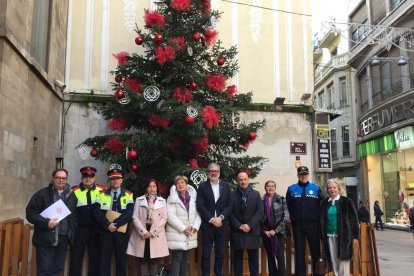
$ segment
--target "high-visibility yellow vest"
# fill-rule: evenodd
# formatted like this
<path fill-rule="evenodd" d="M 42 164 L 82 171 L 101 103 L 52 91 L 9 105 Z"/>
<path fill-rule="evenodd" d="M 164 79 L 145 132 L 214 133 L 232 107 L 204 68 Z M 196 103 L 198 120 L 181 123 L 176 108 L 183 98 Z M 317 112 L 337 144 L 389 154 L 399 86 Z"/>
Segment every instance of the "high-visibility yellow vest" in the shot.
<path fill-rule="evenodd" d="M 111 210 L 112 208 L 112 201 L 111 190 L 109 187 L 106 191 L 102 191 L 96 202 L 100 203 L 101 208 L 99 209 L 104 210 Z M 119 202 L 120 200 L 120 204 L 121 210 L 125 210 L 128 204 L 132 203 L 133 204 L 134 203 L 133 198 L 133 193 L 125 189 L 121 189 L 121 193 L 118 199 Z"/>
<path fill-rule="evenodd" d="M 80 185 L 75 186 L 71 189 L 77 198 L 77 207 L 84 206 L 88 205 L 87 199 L 87 195 L 88 189 L 86 188 L 82 189 Z M 94 188 L 90 190 L 91 202 L 91 204 L 94 204 L 99 197 L 100 197 L 101 191 L 105 191 L 106 187 L 98 184 L 97 185 L 96 183 Z"/>

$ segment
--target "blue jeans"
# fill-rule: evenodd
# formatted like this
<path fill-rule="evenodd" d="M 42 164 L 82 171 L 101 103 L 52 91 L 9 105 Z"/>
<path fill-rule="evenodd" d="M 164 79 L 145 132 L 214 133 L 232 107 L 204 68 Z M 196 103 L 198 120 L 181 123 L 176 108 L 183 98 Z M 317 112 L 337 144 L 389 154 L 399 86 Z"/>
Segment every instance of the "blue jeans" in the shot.
<path fill-rule="evenodd" d="M 188 265 L 187 261 L 188 251 L 182 250 L 172 250 L 171 253 L 171 261 L 170 276 L 187 276 L 188 274 Z"/>
<path fill-rule="evenodd" d="M 37 276 L 59 276 L 64 266 L 68 249 L 68 240 L 67 236 L 59 236 L 58 243 L 56 246 L 46 247 L 36 247 L 36 258 L 37 272 Z"/>
<path fill-rule="evenodd" d="M 258 249 L 250 249 L 246 251 L 248 252 L 248 258 L 250 274 L 252 276 L 258 276 L 259 268 Z M 243 274 L 243 255 L 244 251 L 243 249 L 241 250 L 234 250 L 234 275 L 237 276 L 242 276 Z"/>

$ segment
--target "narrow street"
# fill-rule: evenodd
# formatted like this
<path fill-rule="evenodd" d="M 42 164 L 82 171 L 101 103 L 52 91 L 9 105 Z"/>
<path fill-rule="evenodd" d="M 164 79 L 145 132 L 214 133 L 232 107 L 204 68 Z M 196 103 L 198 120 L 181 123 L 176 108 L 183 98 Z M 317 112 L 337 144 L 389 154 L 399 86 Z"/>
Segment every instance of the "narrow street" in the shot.
<path fill-rule="evenodd" d="M 376 235 L 377 249 L 379 257 L 380 272 L 382 276 L 405 276 L 413 274 L 414 266 L 414 239 L 411 232 L 405 232 L 388 229 L 384 231 L 375 231 Z"/>

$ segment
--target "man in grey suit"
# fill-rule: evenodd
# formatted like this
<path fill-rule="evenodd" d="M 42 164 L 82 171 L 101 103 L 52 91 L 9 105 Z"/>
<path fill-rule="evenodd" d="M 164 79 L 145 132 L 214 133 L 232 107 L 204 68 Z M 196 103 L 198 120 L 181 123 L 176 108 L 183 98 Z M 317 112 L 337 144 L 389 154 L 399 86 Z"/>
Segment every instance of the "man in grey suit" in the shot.
<path fill-rule="evenodd" d="M 210 276 L 210 256 L 213 244 L 214 244 L 215 248 L 214 276 L 223 276 L 223 264 L 225 240 L 228 227 L 228 218 L 232 209 L 231 192 L 231 188 L 229 184 L 219 179 L 220 175 L 220 166 L 215 163 L 210 163 L 208 166 L 208 180 L 200 184 L 197 193 L 196 206 L 202 220 L 202 276 Z"/>
<path fill-rule="evenodd" d="M 258 250 L 261 245 L 261 229 L 260 224 L 264 214 L 264 207 L 259 192 L 250 187 L 248 174 L 244 172 L 240 172 L 237 177 L 238 187 L 232 192 L 233 209 L 230 216 L 231 234 L 231 245 L 234 252 L 234 276 L 243 276 L 243 253 L 246 249 L 248 253 L 249 268 L 251 276 L 257 276 L 259 272 L 259 267 Z"/>

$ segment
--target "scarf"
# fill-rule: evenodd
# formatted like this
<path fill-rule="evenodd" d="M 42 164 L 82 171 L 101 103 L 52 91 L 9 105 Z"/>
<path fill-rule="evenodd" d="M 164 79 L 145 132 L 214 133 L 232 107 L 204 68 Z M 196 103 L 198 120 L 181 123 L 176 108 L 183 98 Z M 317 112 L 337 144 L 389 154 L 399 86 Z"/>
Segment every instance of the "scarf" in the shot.
<path fill-rule="evenodd" d="M 269 228 L 273 228 L 275 224 L 272 207 L 272 203 L 269 199 L 271 198 L 266 193 L 264 200 L 265 209 L 266 215 L 266 221 L 269 227 Z M 275 259 L 278 255 L 277 247 L 278 248 L 277 234 L 272 238 L 270 238 L 270 246 L 273 258 L 274 257 Z M 275 196 L 277 195 L 272 195 Z"/>
<path fill-rule="evenodd" d="M 252 190 L 251 186 L 246 189 L 245 190 L 240 188 L 241 187 L 237 187 L 237 188 L 241 195 L 241 204 L 242 210 L 245 210 L 247 207 L 247 198 L 249 194 Z"/>
<path fill-rule="evenodd" d="M 153 195 L 147 193 L 145 194 L 148 204 L 147 220 L 147 224 L 152 224 L 152 220 L 154 208 L 155 201 L 156 201 L 158 196 L 157 194 Z"/>
<path fill-rule="evenodd" d="M 183 198 L 182 194 L 178 193 L 178 195 L 180 199 L 183 203 L 188 213 L 189 209 L 189 205 L 191 197 L 188 191 L 187 190 Z"/>

